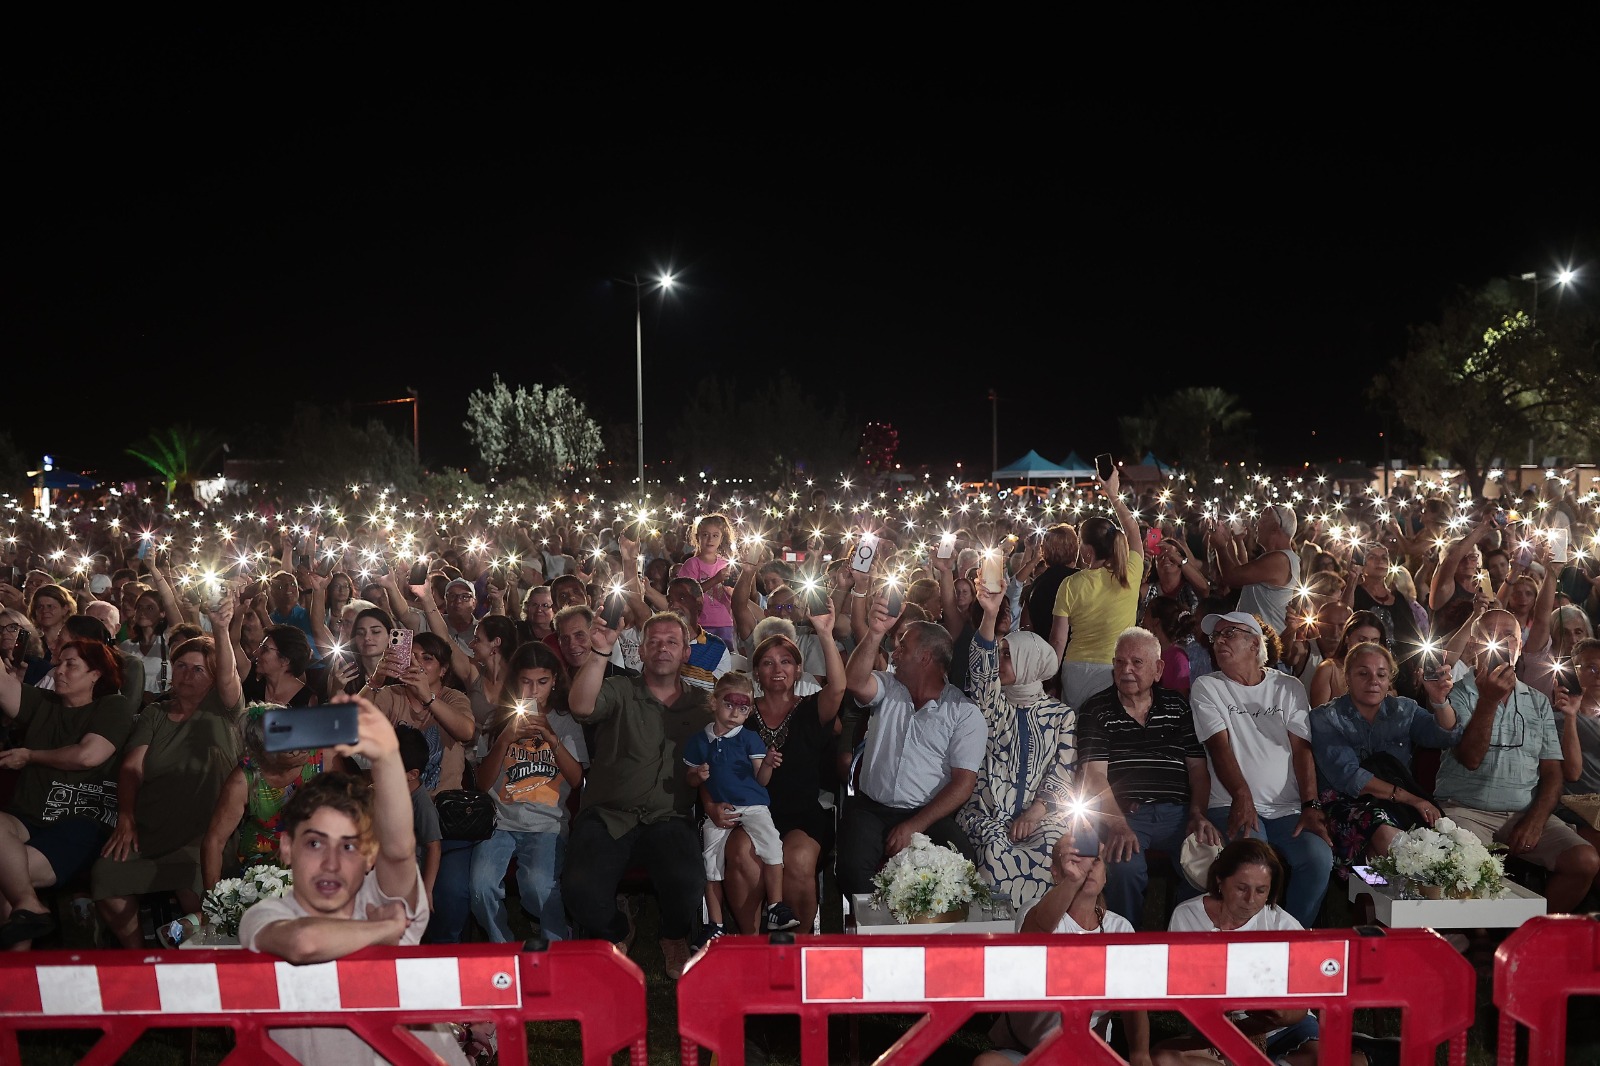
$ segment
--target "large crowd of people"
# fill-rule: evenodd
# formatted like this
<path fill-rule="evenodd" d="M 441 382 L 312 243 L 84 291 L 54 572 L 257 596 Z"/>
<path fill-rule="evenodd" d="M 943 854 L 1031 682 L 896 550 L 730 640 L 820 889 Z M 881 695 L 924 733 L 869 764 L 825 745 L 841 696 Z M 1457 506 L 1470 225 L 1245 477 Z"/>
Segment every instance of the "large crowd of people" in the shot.
<path fill-rule="evenodd" d="M 1600 792 L 1600 487 L 1553 474 L 1519 492 L 1460 493 L 1448 480 L 1340 497 L 1302 479 L 1258 480 L 1209 500 L 1183 480 L 1125 490 L 1117 477 L 1043 494 L 835 487 L 645 499 L 411 500 L 367 487 L 309 502 L 253 497 L 164 509 L 130 494 L 80 500 L 46 514 L 11 507 L 0 580 L 0 793 L 0 946 L 48 943 L 66 895 L 92 900 L 110 941 L 141 946 L 140 901 L 170 895 L 198 926 L 200 897 L 220 879 L 262 860 L 294 866 L 294 900 L 245 925 L 246 943 L 306 961 L 375 943 L 513 938 L 508 893 L 544 938 L 602 937 L 629 951 L 645 881 L 654 897 L 667 976 L 722 933 L 814 928 L 824 871 L 845 894 L 871 892 L 874 871 L 919 833 L 963 851 L 1027 932 L 1292 929 L 1317 925 L 1330 884 L 1387 851 L 1398 832 L 1448 816 L 1538 875 L 1552 911 L 1574 910 L 1598 887 L 1600 831 L 1560 803 L 1564 794 Z M 360 705 L 361 740 L 325 750 L 271 753 L 262 742 L 265 709 Z M 1316 1018 L 1258 1014 L 1239 1023 L 1276 1057 L 1315 1053 Z M 1209 1054 L 1201 1039 L 1151 1044 L 1145 1020 L 1116 1028 L 1134 1060 L 1179 1063 Z M 1023 1017 L 997 1028 L 995 1056 L 1017 1061 L 1051 1026 Z M 373 928 L 348 936 L 305 921 L 366 916 Z M 1198 849 L 1220 858 L 1191 884 L 1182 858 Z M 1099 843 L 1085 854 L 1072 825 L 1087 818 Z"/>

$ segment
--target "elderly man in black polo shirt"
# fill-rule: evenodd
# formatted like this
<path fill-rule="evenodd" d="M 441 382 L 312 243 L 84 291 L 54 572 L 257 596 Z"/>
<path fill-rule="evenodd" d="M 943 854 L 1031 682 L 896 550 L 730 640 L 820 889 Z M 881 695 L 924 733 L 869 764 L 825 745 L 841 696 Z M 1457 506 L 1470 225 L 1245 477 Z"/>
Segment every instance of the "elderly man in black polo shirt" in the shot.
<path fill-rule="evenodd" d="M 1149 876 L 1144 852 L 1155 848 L 1169 854 L 1184 894 L 1192 894 L 1178 867 L 1183 841 L 1193 832 L 1205 843 L 1222 843 L 1205 810 L 1210 785 L 1204 749 L 1197 739 L 1189 704 L 1181 695 L 1156 683 L 1163 669 L 1160 642 L 1148 631 L 1133 626 L 1119 636 L 1112 661 L 1114 684 L 1091 697 L 1077 710 L 1078 764 L 1086 800 L 1098 808 L 1107 870 L 1106 900 L 1110 910 L 1141 926 Z"/>

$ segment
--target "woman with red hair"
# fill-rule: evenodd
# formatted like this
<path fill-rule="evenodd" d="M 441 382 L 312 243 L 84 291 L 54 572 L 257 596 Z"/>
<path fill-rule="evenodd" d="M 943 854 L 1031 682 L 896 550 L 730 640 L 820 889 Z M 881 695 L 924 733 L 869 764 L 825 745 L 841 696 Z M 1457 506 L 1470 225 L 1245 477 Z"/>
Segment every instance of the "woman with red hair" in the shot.
<path fill-rule="evenodd" d="M 0 947 L 25 947 L 55 925 L 35 890 L 67 882 L 93 863 L 110 831 L 114 808 L 105 801 L 113 792 L 118 753 L 133 728 L 133 714 L 121 692 L 121 669 L 110 647 L 99 641 L 76 640 L 61 644 L 56 654 L 56 686 L 53 692 L 23 685 L 20 673 L 0 665 L 0 713 L 20 734 L 20 745 L 0 753 L 0 767 L 21 771 L 10 813 L 0 814 L 0 936 Z"/>

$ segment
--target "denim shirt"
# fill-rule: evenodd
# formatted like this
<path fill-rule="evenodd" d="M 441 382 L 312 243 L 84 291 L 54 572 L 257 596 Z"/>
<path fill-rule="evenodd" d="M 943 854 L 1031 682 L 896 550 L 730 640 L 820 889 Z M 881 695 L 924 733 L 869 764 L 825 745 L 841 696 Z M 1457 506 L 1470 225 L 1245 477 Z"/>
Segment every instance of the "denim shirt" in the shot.
<path fill-rule="evenodd" d="M 1311 711 L 1312 743 L 1320 787 L 1354 798 L 1375 775 L 1360 766 L 1362 760 L 1376 752 L 1386 752 L 1410 769 L 1413 747 L 1448 748 L 1458 743 L 1464 727 L 1460 720 L 1455 728 L 1447 730 L 1439 726 L 1432 713 L 1407 697 L 1386 696 L 1371 725 L 1362 716 L 1347 694 Z"/>

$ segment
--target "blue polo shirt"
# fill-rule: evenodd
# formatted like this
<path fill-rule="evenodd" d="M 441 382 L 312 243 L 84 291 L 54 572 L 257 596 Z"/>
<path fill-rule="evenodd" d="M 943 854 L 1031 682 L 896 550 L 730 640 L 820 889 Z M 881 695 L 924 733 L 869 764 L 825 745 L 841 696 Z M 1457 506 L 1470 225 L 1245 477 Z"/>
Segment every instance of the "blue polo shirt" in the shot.
<path fill-rule="evenodd" d="M 766 748 L 759 736 L 741 726 L 734 726 L 728 733 L 717 736 L 714 723 L 691 736 L 685 744 L 683 759 L 686 765 L 692 767 L 708 763 L 710 770 L 707 787 L 713 799 L 718 803 L 770 806 L 770 798 L 765 788 L 756 779 L 752 759 L 765 758 Z"/>

